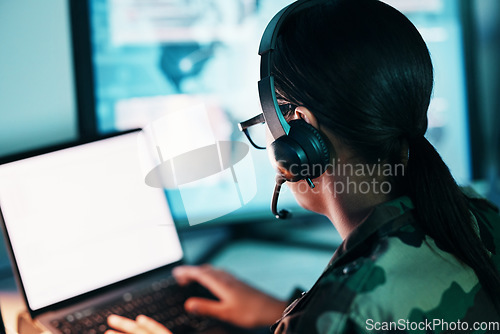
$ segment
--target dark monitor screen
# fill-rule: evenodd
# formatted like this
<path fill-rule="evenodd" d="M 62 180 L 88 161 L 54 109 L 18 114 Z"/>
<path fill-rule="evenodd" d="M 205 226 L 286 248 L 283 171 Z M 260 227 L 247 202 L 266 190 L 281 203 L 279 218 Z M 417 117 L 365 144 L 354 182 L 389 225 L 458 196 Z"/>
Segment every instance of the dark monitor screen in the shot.
<path fill-rule="evenodd" d="M 201 104 L 208 110 L 219 115 L 218 137 L 226 140 L 247 142 L 238 130 L 236 124 L 261 112 L 257 89 L 259 77 L 259 57 L 257 52 L 262 32 L 272 16 L 292 1 L 288 0 L 205 0 L 185 1 L 161 0 L 155 1 L 89 0 L 94 73 L 97 121 L 100 133 L 147 126 L 170 112 Z M 400 9 L 416 24 L 427 42 L 432 55 L 436 75 L 434 97 L 430 108 L 428 137 L 437 148 L 460 183 L 471 179 L 465 84 L 465 73 L 460 16 L 457 0 L 393 0 L 388 2 Z M 229 212 L 239 205 L 223 198 L 228 184 L 222 183 L 217 187 L 194 184 L 179 193 L 179 189 L 169 191 L 172 203 L 177 203 L 172 212 L 179 218 L 190 216 L 200 220 L 221 216 L 228 220 L 249 219 L 257 217 L 272 217 L 269 208 L 274 182 L 274 172 L 268 161 L 266 152 L 250 150 L 256 178 L 256 195 L 231 215 L 220 215 L 219 212 Z M 289 190 L 285 186 L 280 201 L 282 206 L 301 212 Z M 198 135 L 203 136 L 214 129 L 198 128 Z"/>

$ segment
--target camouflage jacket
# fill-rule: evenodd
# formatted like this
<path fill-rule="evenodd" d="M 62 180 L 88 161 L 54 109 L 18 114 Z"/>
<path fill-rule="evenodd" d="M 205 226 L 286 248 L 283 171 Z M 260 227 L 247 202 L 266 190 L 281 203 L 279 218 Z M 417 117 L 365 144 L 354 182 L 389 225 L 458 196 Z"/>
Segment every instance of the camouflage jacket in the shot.
<path fill-rule="evenodd" d="M 455 257 L 437 247 L 433 239 L 423 233 L 416 223 L 413 213 L 413 205 L 409 197 L 402 197 L 376 207 L 371 215 L 349 235 L 339 247 L 323 273 L 311 289 L 293 302 L 285 311 L 282 318 L 271 329 L 276 333 L 324 334 L 343 333 L 500 333 L 500 316 L 481 287 L 473 270 L 457 261 Z M 476 220 L 480 235 L 485 245 L 492 254 L 494 262 L 500 267 L 500 259 L 495 247 L 500 247 L 500 218 L 494 206 L 474 195 L 468 194 L 470 209 Z"/>

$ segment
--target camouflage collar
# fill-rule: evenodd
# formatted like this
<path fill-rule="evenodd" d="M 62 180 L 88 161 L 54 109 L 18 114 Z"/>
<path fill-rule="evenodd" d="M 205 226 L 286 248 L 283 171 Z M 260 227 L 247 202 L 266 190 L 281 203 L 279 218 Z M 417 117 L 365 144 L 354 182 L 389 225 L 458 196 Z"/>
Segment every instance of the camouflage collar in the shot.
<path fill-rule="evenodd" d="M 328 267 L 336 267 L 358 257 L 366 250 L 371 247 L 370 239 L 375 237 L 379 239 L 396 231 L 403 226 L 412 223 L 414 219 L 412 212 L 414 208 L 413 201 L 407 196 L 403 196 L 396 199 L 381 204 L 375 207 L 367 219 L 353 230 L 350 235 L 346 238 L 338 248 L 331 260 Z"/>

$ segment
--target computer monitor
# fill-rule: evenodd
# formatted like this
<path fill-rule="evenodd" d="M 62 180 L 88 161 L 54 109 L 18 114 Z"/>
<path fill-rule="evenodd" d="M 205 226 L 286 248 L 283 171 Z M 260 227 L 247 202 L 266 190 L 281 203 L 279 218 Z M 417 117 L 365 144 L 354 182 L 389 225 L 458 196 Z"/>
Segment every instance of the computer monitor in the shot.
<path fill-rule="evenodd" d="M 145 126 L 169 112 L 201 103 L 221 114 L 225 125 L 220 135 L 229 140 L 245 141 L 235 124 L 261 112 L 257 89 L 260 59 L 257 52 L 263 30 L 274 14 L 293 1 L 289 0 L 243 0 L 221 1 L 214 0 L 180 1 L 163 0 L 153 1 L 89 0 L 97 122 L 100 133 Z M 449 165 L 452 172 L 460 182 L 467 182 L 471 176 L 469 164 L 469 138 L 467 124 L 467 100 L 460 15 L 456 0 L 388 0 L 387 2 L 403 11 L 419 28 L 431 51 L 436 73 L 436 84 L 429 114 L 429 130 L 427 135 Z M 257 194 L 247 205 L 220 219 L 232 221 L 267 217 L 272 218 L 269 208 L 275 173 L 268 161 L 266 152 L 251 150 L 257 181 Z M 191 191 L 195 199 L 199 193 L 196 207 L 200 216 L 225 206 L 222 200 L 216 206 L 204 202 L 209 194 L 195 187 Z M 300 215 L 304 211 L 299 208 L 290 192 L 284 187 L 279 206 L 290 208 Z M 181 198 L 174 189 L 168 197 L 177 204 L 172 212 L 180 219 L 185 213 Z"/>
<path fill-rule="evenodd" d="M 34 0 L 19 0 L 17 1 L 1 1 L 0 6 L 0 38 L 1 42 L 0 65 L 0 157 L 77 138 L 78 134 L 77 98 L 76 96 L 71 21 L 69 17 L 69 5 L 67 0 L 38 1 Z"/>

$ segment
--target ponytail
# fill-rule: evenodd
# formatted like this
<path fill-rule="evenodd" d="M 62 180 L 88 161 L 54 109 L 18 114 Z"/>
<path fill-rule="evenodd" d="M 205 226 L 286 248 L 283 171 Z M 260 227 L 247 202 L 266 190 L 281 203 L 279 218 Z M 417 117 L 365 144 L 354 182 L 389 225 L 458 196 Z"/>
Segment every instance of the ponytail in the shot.
<path fill-rule="evenodd" d="M 446 165 L 435 149 L 422 134 L 409 142 L 408 178 L 409 194 L 414 203 L 417 218 L 421 226 L 427 234 L 433 238 L 438 246 L 454 255 L 461 261 L 473 269 L 477 276 L 481 285 L 490 296 L 495 307 L 500 313 L 500 276 L 480 238 L 474 225 L 472 215 L 468 208 L 466 197 L 459 188 Z"/>

